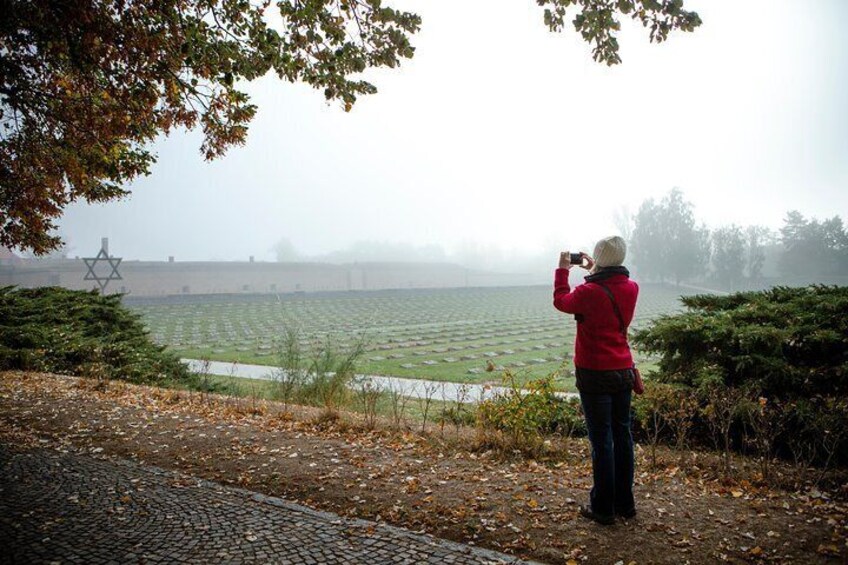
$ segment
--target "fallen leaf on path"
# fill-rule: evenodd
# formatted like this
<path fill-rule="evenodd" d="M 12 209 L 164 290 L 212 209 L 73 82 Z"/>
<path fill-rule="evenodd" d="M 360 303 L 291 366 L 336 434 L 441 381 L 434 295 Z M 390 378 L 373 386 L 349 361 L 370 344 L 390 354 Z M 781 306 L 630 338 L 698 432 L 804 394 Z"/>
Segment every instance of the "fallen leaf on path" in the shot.
<path fill-rule="evenodd" d="M 837 546 L 833 544 L 820 544 L 817 549 L 817 553 L 822 555 L 837 556 L 837 558 L 840 554 L 839 550 Z"/>

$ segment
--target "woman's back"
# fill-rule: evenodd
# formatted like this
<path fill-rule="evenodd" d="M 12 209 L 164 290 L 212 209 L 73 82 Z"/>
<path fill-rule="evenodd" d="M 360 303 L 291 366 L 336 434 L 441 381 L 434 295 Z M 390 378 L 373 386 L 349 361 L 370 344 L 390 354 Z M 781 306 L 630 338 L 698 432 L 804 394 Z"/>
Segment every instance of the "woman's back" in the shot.
<path fill-rule="evenodd" d="M 598 272 L 586 278 L 587 282 L 576 286 L 572 292 L 568 283 L 568 269 L 558 269 L 555 276 L 554 305 L 560 311 L 574 314 L 578 321 L 574 361 L 576 367 L 594 370 L 615 370 L 633 367 L 631 352 L 611 298 L 604 290 L 603 285 L 609 290 L 619 311 L 626 330 L 633 318 L 639 290 L 638 284 L 630 279 L 625 268 Z"/>

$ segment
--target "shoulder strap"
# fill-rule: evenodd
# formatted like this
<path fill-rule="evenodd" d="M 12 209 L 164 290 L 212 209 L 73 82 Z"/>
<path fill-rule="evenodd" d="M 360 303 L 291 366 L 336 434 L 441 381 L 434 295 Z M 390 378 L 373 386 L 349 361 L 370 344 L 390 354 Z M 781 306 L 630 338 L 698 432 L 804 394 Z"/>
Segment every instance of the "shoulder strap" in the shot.
<path fill-rule="evenodd" d="M 618 319 L 620 327 L 619 330 L 623 336 L 627 337 L 627 329 L 617 303 L 611 290 L 604 284 L 600 282 L 594 282 L 599 286 L 600 286 L 609 298 L 612 304 L 613 309 L 615 314 Z"/>

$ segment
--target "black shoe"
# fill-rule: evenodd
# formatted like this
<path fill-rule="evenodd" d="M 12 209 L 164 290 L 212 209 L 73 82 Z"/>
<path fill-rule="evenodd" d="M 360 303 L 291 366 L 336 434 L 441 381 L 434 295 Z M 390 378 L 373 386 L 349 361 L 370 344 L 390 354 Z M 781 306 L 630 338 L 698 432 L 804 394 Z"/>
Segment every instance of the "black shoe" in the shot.
<path fill-rule="evenodd" d="M 636 511 L 635 506 L 631 508 L 626 510 L 622 510 L 616 509 L 616 515 L 625 519 L 630 519 L 636 517 Z"/>
<path fill-rule="evenodd" d="M 600 524 L 605 525 L 611 525 L 615 523 L 614 517 L 612 516 L 607 517 L 596 513 L 587 505 L 582 505 L 580 508 L 580 514 L 584 517 L 592 520 Z"/>

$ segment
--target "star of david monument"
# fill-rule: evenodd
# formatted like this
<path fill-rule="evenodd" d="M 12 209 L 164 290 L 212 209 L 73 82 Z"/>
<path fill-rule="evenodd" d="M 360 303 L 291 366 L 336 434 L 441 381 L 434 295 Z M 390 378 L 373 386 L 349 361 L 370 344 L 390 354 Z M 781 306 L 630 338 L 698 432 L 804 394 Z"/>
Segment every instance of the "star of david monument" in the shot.
<path fill-rule="evenodd" d="M 123 258 L 110 257 L 108 250 L 108 238 L 101 238 L 101 249 L 95 257 L 83 258 L 88 271 L 83 279 L 96 281 L 100 288 L 101 294 L 105 294 L 106 287 L 111 280 L 123 280 L 117 269 Z"/>

